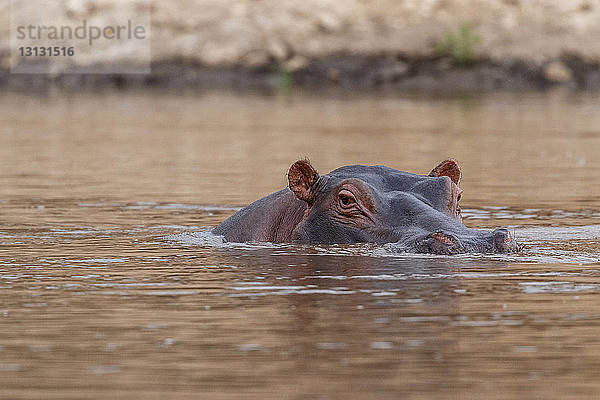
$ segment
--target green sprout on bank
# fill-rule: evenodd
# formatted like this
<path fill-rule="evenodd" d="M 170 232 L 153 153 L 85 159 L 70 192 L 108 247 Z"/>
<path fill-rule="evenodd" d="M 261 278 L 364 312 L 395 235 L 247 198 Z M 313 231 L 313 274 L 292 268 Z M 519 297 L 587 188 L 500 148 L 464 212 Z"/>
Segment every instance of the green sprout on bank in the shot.
<path fill-rule="evenodd" d="M 435 52 L 439 55 L 449 57 L 452 62 L 453 63 L 458 66 L 465 67 L 473 64 L 477 59 L 475 48 L 481 41 L 481 36 L 474 32 L 469 24 L 461 24 L 458 30 L 456 31 L 446 33 L 443 39 L 435 44 Z"/>
<path fill-rule="evenodd" d="M 289 92 L 294 86 L 294 79 L 292 74 L 284 65 L 280 65 L 277 72 L 277 86 L 278 90 L 285 93 Z"/>

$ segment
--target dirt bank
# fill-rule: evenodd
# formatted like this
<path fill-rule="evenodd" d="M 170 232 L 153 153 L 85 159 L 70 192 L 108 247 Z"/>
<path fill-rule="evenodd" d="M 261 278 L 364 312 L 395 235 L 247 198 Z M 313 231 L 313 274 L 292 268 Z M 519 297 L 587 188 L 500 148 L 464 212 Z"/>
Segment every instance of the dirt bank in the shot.
<path fill-rule="evenodd" d="M 148 75 L 10 75 L 10 17 L 8 1 L 0 6 L 0 57 L 0 84 L 4 86 L 157 85 L 166 86 L 263 87 L 292 85 L 360 87 L 391 86 L 405 88 L 536 88 L 557 85 L 591 89 L 600 87 L 600 0 L 508 0 L 502 1 L 468 0 L 380 0 L 376 1 L 296 0 L 174 0 L 152 2 L 151 55 L 152 73 Z M 120 0 L 57 0 L 45 19 L 55 21 L 86 19 L 100 21 L 105 16 L 129 12 Z M 135 64 L 137 49 L 132 48 L 116 54 L 108 49 L 99 48 L 77 61 L 84 66 L 104 61 L 117 65 Z M 32 7 L 22 0 L 13 0 L 13 8 Z"/>

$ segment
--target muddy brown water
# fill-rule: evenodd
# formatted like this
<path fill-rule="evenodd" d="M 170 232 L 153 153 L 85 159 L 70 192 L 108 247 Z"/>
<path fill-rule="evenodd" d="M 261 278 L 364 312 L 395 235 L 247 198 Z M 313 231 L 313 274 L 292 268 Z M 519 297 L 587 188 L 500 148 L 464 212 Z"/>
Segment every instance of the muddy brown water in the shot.
<path fill-rule="evenodd" d="M 600 163 L 600 95 L 563 92 L 445 96 L 370 94 L 293 94 L 286 96 L 226 93 L 186 94 L 143 92 L 94 93 L 0 94 L 0 399 L 152 399 L 175 398 L 362 399 L 597 398 L 600 394 Z M 453 257 L 390 254 L 375 246 L 304 246 L 257 244 L 224 244 L 205 232 L 245 204 L 285 186 L 285 171 L 292 162 L 307 155 L 321 173 L 349 163 L 380 164 L 422 174 L 450 155 L 462 164 L 464 223 L 471 227 L 508 226 L 525 248 L 519 255 L 466 255 Z"/>

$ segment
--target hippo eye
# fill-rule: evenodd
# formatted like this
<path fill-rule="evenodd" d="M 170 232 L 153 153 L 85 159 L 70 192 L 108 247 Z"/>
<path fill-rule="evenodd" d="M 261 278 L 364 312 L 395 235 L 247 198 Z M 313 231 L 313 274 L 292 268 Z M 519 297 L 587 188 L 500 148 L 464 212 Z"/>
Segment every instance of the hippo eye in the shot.
<path fill-rule="evenodd" d="M 346 190 L 341 190 L 338 195 L 339 200 L 340 204 L 343 208 L 348 208 L 352 206 L 353 206 L 356 201 L 353 194 L 350 191 Z"/>

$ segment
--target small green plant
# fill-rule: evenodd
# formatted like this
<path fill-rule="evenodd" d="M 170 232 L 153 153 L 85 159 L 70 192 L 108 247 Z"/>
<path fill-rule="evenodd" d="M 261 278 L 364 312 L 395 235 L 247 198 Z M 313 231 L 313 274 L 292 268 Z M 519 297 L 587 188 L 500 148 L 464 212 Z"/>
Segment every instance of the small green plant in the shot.
<path fill-rule="evenodd" d="M 284 65 L 280 65 L 277 72 L 277 86 L 280 91 L 286 93 L 290 91 L 294 86 L 294 79 L 292 74 Z"/>
<path fill-rule="evenodd" d="M 454 65 L 465 67 L 473 64 L 477 58 L 475 50 L 476 46 L 481 42 L 481 36 L 474 32 L 469 24 L 461 24 L 458 30 L 454 32 L 447 32 L 443 39 L 435 44 L 435 50 L 438 55 L 449 57 Z"/>

